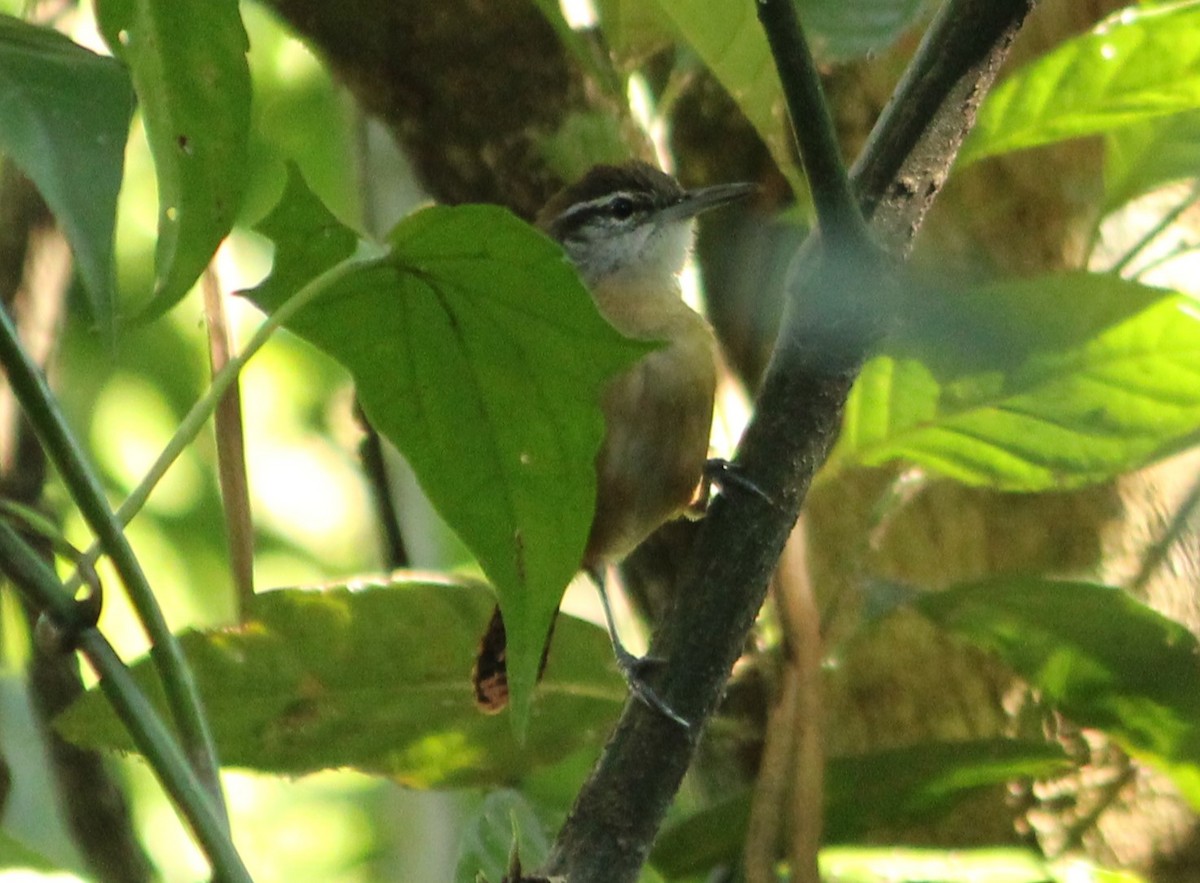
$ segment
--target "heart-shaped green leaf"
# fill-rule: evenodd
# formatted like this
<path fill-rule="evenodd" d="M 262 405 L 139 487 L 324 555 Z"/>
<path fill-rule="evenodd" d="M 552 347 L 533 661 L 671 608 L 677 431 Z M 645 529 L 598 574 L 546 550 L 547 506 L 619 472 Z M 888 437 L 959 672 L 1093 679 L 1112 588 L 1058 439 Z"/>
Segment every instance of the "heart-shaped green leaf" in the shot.
<path fill-rule="evenodd" d="M 543 644 L 563 591 L 578 570 L 595 506 L 595 457 L 605 431 L 599 401 L 604 384 L 654 347 L 625 339 L 604 320 L 558 245 L 497 206 L 431 207 L 401 222 L 391 235 L 388 253 L 356 265 L 286 325 L 351 370 L 362 406 L 375 427 L 405 454 L 430 500 L 479 561 L 496 590 L 505 619 L 514 727 L 524 728 Z M 279 307 L 300 284 L 353 252 L 355 239 L 294 178 L 282 202 L 259 229 L 277 242 L 277 264 L 271 279 L 247 295 L 268 312 Z"/>

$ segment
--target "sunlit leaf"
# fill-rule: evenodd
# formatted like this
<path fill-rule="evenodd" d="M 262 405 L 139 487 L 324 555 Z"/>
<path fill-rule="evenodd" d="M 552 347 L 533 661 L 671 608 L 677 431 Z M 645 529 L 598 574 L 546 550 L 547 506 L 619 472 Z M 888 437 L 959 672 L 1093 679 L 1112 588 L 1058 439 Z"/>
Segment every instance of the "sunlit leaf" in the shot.
<path fill-rule="evenodd" d="M 669 45 L 674 38 L 674 30 L 660 3 L 641 0 L 597 0 L 596 7 L 605 38 L 612 49 L 619 57 L 637 62 Z"/>
<path fill-rule="evenodd" d="M 926 743 L 855 756 L 832 758 L 827 765 L 824 837 L 827 843 L 857 839 L 873 829 L 930 821 L 950 810 L 958 800 L 979 789 L 1025 777 L 1048 776 L 1069 765 L 1060 746 L 1044 743 L 997 739 L 971 742 Z M 744 843 L 752 796 L 748 790 L 717 803 L 662 832 L 650 857 L 655 867 L 669 879 L 704 873 L 718 864 L 736 862 Z"/>
<path fill-rule="evenodd" d="M 541 866 L 548 854 L 550 845 L 544 829 L 531 804 L 520 792 L 506 789 L 489 793 L 474 814 L 466 820 L 460 840 L 454 883 L 476 883 L 481 878 L 496 883 L 508 879 L 509 859 L 515 847 L 521 867 L 527 871 Z"/>
<path fill-rule="evenodd" d="M 1080 725 L 1105 730 L 1133 753 L 1155 763 L 1171 774 L 1194 805 L 1200 805 L 1200 791 L 1195 788 L 1200 767 L 1200 644 L 1185 627 L 1165 617 L 1120 590 L 1102 585 L 1031 578 L 1003 577 L 926 594 L 915 606 L 940 626 L 1000 656 L 1011 667 L 1041 691 L 1047 700 Z"/>
<path fill-rule="evenodd" d="M 532 768 L 555 761 L 586 745 L 598 745 L 621 706 L 625 690 L 613 667 L 611 650 L 602 629 L 562 616 L 525 745 L 518 744 L 504 717 L 483 715 L 475 708 L 469 675 L 479 635 L 494 602 L 490 593 L 480 586 L 398 574 L 389 583 L 269 591 L 254 597 L 246 623 L 237 628 L 184 634 L 181 641 L 200 688 L 224 764 L 292 776 L 323 769 L 346 767 L 390 776 L 411 787 L 481 786 L 515 781 Z M 132 742 L 100 693 L 93 689 L 60 718 L 60 729 L 79 745 L 133 750 Z M 144 658 L 133 667 L 139 682 L 165 710 L 152 664 Z"/>
<path fill-rule="evenodd" d="M 1122 128 L 1106 136 L 1104 179 L 1105 183 L 1104 211 L 1111 211 L 1128 201 L 1166 183 L 1200 175 L 1200 110 L 1158 119 Z"/>
<path fill-rule="evenodd" d="M 478 560 L 496 590 L 505 619 L 513 725 L 520 731 L 528 711 L 543 643 L 562 593 L 579 568 L 595 505 L 595 458 L 605 429 L 599 403 L 603 384 L 656 346 L 625 339 L 603 319 L 558 245 L 497 206 L 431 207 L 401 222 L 391 234 L 388 254 L 356 267 L 286 326 L 340 361 L 354 377 L 360 403 L 374 426 L 404 453 L 430 500 Z M 271 279 L 247 295 L 267 311 L 278 308 L 303 275 L 287 256 L 305 254 L 295 265 L 319 269 L 349 248 L 349 239 L 325 211 L 299 205 L 293 190 L 259 229 L 278 240 L 281 280 Z M 331 250 L 317 261 L 305 253 L 324 241 L 305 232 L 310 227 L 324 229 Z"/>
<path fill-rule="evenodd" d="M 963 146 L 959 160 L 963 165 L 987 156 L 1087 135 L 1094 135 L 1141 120 L 1200 107 L 1200 2 L 1192 0 L 1155 7 L 1130 7 L 1104 20 L 1088 33 L 1065 42 L 1008 77 L 990 93 L 980 110 L 975 128 Z"/>
<path fill-rule="evenodd" d="M 763 31 L 759 23 L 752 3 L 712 3 L 707 0 L 654 0 L 679 35 L 696 53 L 730 95 L 767 146 L 780 169 L 798 189 L 803 189 L 794 155 L 782 90 Z"/>
<path fill-rule="evenodd" d="M 1200 428 L 1200 309 L 1194 300 L 1107 276 L 1077 273 L 1006 282 L 956 294 L 927 293 L 917 316 L 887 345 L 891 353 L 867 364 L 848 402 L 842 435 L 827 467 L 829 476 L 848 465 L 878 465 L 899 459 L 913 462 L 964 482 L 1025 491 L 1077 486 L 1109 478 L 1185 446 Z"/>
<path fill-rule="evenodd" d="M 14 162 L 36 185 L 70 241 L 94 319 L 103 328 L 112 328 L 114 317 L 114 283 L 113 238 L 117 196 L 121 185 L 125 146 L 133 105 L 133 94 L 126 71 L 116 62 L 84 49 L 57 32 L 0 15 L 0 151 Z"/>
<path fill-rule="evenodd" d="M 248 45 L 235 0 L 96 0 L 96 14 L 102 33 L 115 54 L 129 66 L 155 163 L 159 195 L 159 215 L 155 293 L 145 312 L 151 317 L 169 308 L 190 290 L 232 225 L 244 191 L 250 112 L 250 82 L 246 54 Z"/>

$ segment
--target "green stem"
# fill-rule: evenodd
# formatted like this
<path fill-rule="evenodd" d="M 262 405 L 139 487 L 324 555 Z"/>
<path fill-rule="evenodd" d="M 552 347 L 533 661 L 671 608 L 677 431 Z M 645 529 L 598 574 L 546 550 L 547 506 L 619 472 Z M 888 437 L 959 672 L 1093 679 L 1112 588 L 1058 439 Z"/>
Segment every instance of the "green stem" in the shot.
<path fill-rule="evenodd" d="M 99 685 L 187 823 L 218 878 L 225 883 L 251 883 L 251 879 L 231 840 L 225 818 L 184 757 L 177 744 L 136 683 L 131 673 L 99 630 L 91 622 L 79 622 L 79 607 L 53 573 L 26 542 L 8 525 L 0 521 L 0 567 L 35 608 L 44 610 L 58 626 L 68 632 L 78 629 L 76 636 L 79 647 L 99 676 Z"/>
<path fill-rule="evenodd" d="M 106 500 L 93 468 L 88 464 L 42 374 L 21 348 L 15 327 L 6 313 L 0 310 L 0 361 L 16 396 L 77 506 L 116 568 L 153 647 L 152 655 L 158 668 L 170 706 L 188 756 L 199 778 L 207 784 L 217 806 L 224 812 L 216 752 L 195 684 L 178 643 L 168 626 L 138 560 Z"/>
<path fill-rule="evenodd" d="M 222 397 L 237 379 L 242 369 L 280 327 L 346 275 L 366 262 L 363 258 L 353 257 L 339 263 L 315 277 L 287 300 L 263 322 L 241 352 L 232 358 L 213 378 L 208 390 L 193 406 L 180 424 L 173 436 L 139 483 L 117 510 L 116 517 L 122 525 L 127 525 L 143 507 L 158 483 L 183 452 L 193 441 L 214 413 Z M 97 543 L 83 553 L 82 560 L 93 565 L 101 553 L 101 544 Z M 67 584 L 70 589 L 81 583 L 76 575 Z"/>
<path fill-rule="evenodd" d="M 780 79 L 805 173 L 813 199 L 819 227 L 827 243 L 854 248 L 871 245 L 871 239 L 858 201 L 853 192 L 845 165 L 842 160 L 835 129 L 817 69 L 797 15 L 794 0 L 757 0 L 757 9 Z"/>

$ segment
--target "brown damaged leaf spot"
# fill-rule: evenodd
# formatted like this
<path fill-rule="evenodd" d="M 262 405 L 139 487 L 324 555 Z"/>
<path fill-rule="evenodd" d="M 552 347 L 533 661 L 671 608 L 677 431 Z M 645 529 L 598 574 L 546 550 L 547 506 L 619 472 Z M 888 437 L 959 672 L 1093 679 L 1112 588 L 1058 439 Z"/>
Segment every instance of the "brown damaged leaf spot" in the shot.
<path fill-rule="evenodd" d="M 264 737 L 267 743 L 278 746 L 294 740 L 320 721 L 322 717 L 322 705 L 328 694 L 325 685 L 311 674 L 306 674 L 300 680 L 297 691 L 298 697 L 287 705 L 271 724 Z"/>

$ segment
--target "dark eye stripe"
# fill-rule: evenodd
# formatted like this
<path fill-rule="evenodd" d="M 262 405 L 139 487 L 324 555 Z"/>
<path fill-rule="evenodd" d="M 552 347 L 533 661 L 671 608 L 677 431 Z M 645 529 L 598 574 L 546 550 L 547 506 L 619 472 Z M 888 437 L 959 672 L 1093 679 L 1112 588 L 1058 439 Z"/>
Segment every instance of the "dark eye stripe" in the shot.
<path fill-rule="evenodd" d="M 599 218 L 613 218 L 619 221 L 627 219 L 635 214 L 646 212 L 654 208 L 654 200 L 650 194 L 631 191 L 619 191 L 592 200 L 574 205 L 564 212 L 553 222 L 552 229 L 554 235 L 561 240 L 572 238 L 577 231 Z"/>

